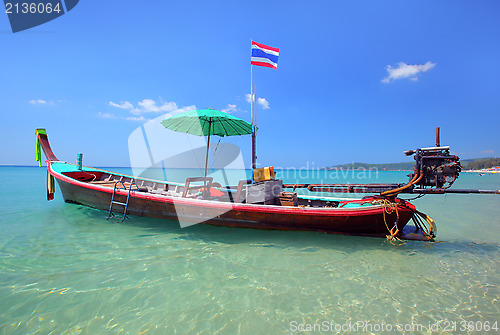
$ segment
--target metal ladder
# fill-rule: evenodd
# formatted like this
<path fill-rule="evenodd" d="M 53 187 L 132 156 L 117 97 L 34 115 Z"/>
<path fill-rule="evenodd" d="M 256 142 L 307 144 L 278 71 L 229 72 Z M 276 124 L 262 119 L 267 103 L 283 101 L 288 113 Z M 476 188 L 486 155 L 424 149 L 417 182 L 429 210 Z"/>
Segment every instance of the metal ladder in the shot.
<path fill-rule="evenodd" d="M 120 205 L 125 207 L 124 210 L 123 216 L 121 222 L 122 222 L 127 218 L 127 212 L 130 196 L 132 189 L 133 184 L 139 192 L 139 188 L 135 182 L 136 181 L 132 179 L 130 183 L 127 198 L 126 203 L 115 201 L 114 200 L 118 184 L 121 183 L 122 186 L 124 190 L 128 190 L 122 180 L 120 180 L 116 181 L 114 187 L 112 196 L 110 204 L 109 212 L 107 217 L 107 221 L 108 220 L 113 217 L 115 217 L 115 215 L 112 211 L 113 205 L 114 204 Z"/>

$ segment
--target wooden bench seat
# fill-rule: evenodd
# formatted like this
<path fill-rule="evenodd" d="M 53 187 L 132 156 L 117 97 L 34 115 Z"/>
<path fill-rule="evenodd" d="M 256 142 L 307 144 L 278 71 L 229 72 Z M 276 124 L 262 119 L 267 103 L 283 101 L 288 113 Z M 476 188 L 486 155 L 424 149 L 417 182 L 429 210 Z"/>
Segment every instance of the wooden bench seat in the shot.
<path fill-rule="evenodd" d="M 89 183 L 94 184 L 101 186 L 114 188 L 116 181 L 109 181 L 103 180 L 105 181 L 94 181 Z M 126 182 L 123 183 L 127 189 L 130 187 L 130 183 Z M 123 189 L 123 187 L 122 183 L 118 183 L 117 188 Z"/>

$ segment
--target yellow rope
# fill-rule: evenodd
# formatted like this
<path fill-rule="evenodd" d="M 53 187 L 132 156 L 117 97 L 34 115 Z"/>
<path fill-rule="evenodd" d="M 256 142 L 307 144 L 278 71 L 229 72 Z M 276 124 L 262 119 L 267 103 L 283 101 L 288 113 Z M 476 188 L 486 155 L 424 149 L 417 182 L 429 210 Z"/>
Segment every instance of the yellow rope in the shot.
<path fill-rule="evenodd" d="M 386 236 L 388 240 L 392 242 L 397 241 L 403 243 L 406 243 L 397 236 L 400 232 L 397 226 L 399 219 L 398 203 L 389 199 L 378 199 L 374 201 L 374 202 L 379 204 L 383 209 L 383 217 L 384 223 L 390 235 Z M 414 210 L 414 215 L 416 215 L 427 222 L 430 228 L 426 229 L 425 225 L 419 225 L 418 227 L 422 226 L 421 229 L 424 235 L 428 236 L 431 241 L 433 240 L 437 231 L 437 226 L 434 221 L 431 217 L 421 212 Z M 389 228 L 386 216 L 394 213 L 395 211 L 397 218 L 394 224 L 394 228 Z"/>
<path fill-rule="evenodd" d="M 402 241 L 396 236 L 399 232 L 399 230 L 397 226 L 397 222 L 399 221 L 399 217 L 398 204 L 395 202 L 393 202 L 388 199 L 382 199 L 374 201 L 378 203 L 383 207 L 383 219 L 386 227 L 390 235 L 387 235 L 387 239 L 391 241 L 397 240 L 398 241 Z M 386 214 L 389 215 L 395 212 L 396 212 L 397 219 L 393 228 L 391 230 L 389 227 L 387 223 L 386 216 Z"/>

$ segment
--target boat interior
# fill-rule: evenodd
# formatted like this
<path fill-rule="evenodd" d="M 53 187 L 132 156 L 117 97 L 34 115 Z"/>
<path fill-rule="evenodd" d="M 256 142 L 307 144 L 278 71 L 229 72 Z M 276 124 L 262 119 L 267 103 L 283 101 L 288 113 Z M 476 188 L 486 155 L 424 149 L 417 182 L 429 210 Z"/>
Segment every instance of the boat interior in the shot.
<path fill-rule="evenodd" d="M 187 178 L 184 184 L 180 183 L 145 179 L 94 169 L 85 169 L 60 172 L 64 175 L 83 182 L 99 186 L 126 190 L 132 192 L 144 192 L 160 196 L 190 198 L 195 199 L 239 203 L 245 203 L 282 206 L 328 208 L 350 208 L 370 206 L 376 205 L 372 201 L 364 202 L 353 199 L 343 199 L 303 195 L 299 195 L 295 192 L 284 192 L 282 180 L 270 180 L 254 183 L 250 180 L 241 180 L 236 186 L 221 186 L 219 182 L 214 182 L 212 177 L 199 177 Z"/>

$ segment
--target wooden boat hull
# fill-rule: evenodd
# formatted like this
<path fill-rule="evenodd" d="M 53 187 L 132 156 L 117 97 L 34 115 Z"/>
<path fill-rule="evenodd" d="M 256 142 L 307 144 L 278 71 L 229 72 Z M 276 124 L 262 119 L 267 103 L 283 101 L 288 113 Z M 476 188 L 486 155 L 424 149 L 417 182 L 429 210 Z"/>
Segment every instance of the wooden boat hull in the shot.
<path fill-rule="evenodd" d="M 397 206 L 397 211 L 391 210 L 384 206 L 371 201 L 367 206 L 359 206 L 352 208 L 348 206 L 335 208 L 325 206 L 321 207 L 265 205 L 197 199 L 169 196 L 148 192 L 132 191 L 130 196 L 127 214 L 178 221 L 183 226 L 199 223 L 232 227 L 267 229 L 316 231 L 331 233 L 339 233 L 359 235 L 384 236 L 396 225 L 399 231 L 403 229 L 416 210 L 412 204 L 397 198 L 392 200 Z M 47 158 L 47 171 L 57 182 L 66 202 L 75 203 L 103 210 L 109 210 L 114 188 L 102 184 L 79 180 L 79 173 L 91 173 L 75 170 L 74 165 L 59 161 L 52 151 L 46 135 L 38 134 L 38 140 Z M 114 201 L 125 202 L 130 191 L 124 189 L 116 189 Z M 86 168 L 96 175 L 110 172 L 98 169 Z M 124 207 L 116 204 L 112 211 L 124 213 Z M 48 194 L 53 185 L 48 177 Z M 68 168 L 73 169 L 73 172 L 66 172 Z M 52 165 L 58 165 L 57 169 Z M 129 180 L 134 177 L 128 176 Z"/>
<path fill-rule="evenodd" d="M 398 212 L 388 213 L 380 206 L 370 206 L 365 208 L 345 209 L 294 207 L 231 203 L 204 200 L 166 197 L 147 193 L 131 192 L 127 214 L 178 221 L 180 215 L 183 222 L 190 222 L 224 226 L 266 229 L 297 230 L 304 230 L 362 235 L 376 235 L 389 233 L 386 224 L 392 229 L 397 219 L 397 227 L 402 230 L 411 217 L 414 210 L 414 206 L 399 199 Z M 109 209 L 113 189 L 93 185 L 70 178 L 51 169 L 49 164 L 49 172 L 57 181 L 65 201 L 105 210 Z M 128 191 L 118 189 L 114 199 L 122 203 L 126 201 Z M 123 213 L 123 206 L 114 206 L 114 211 Z"/>

